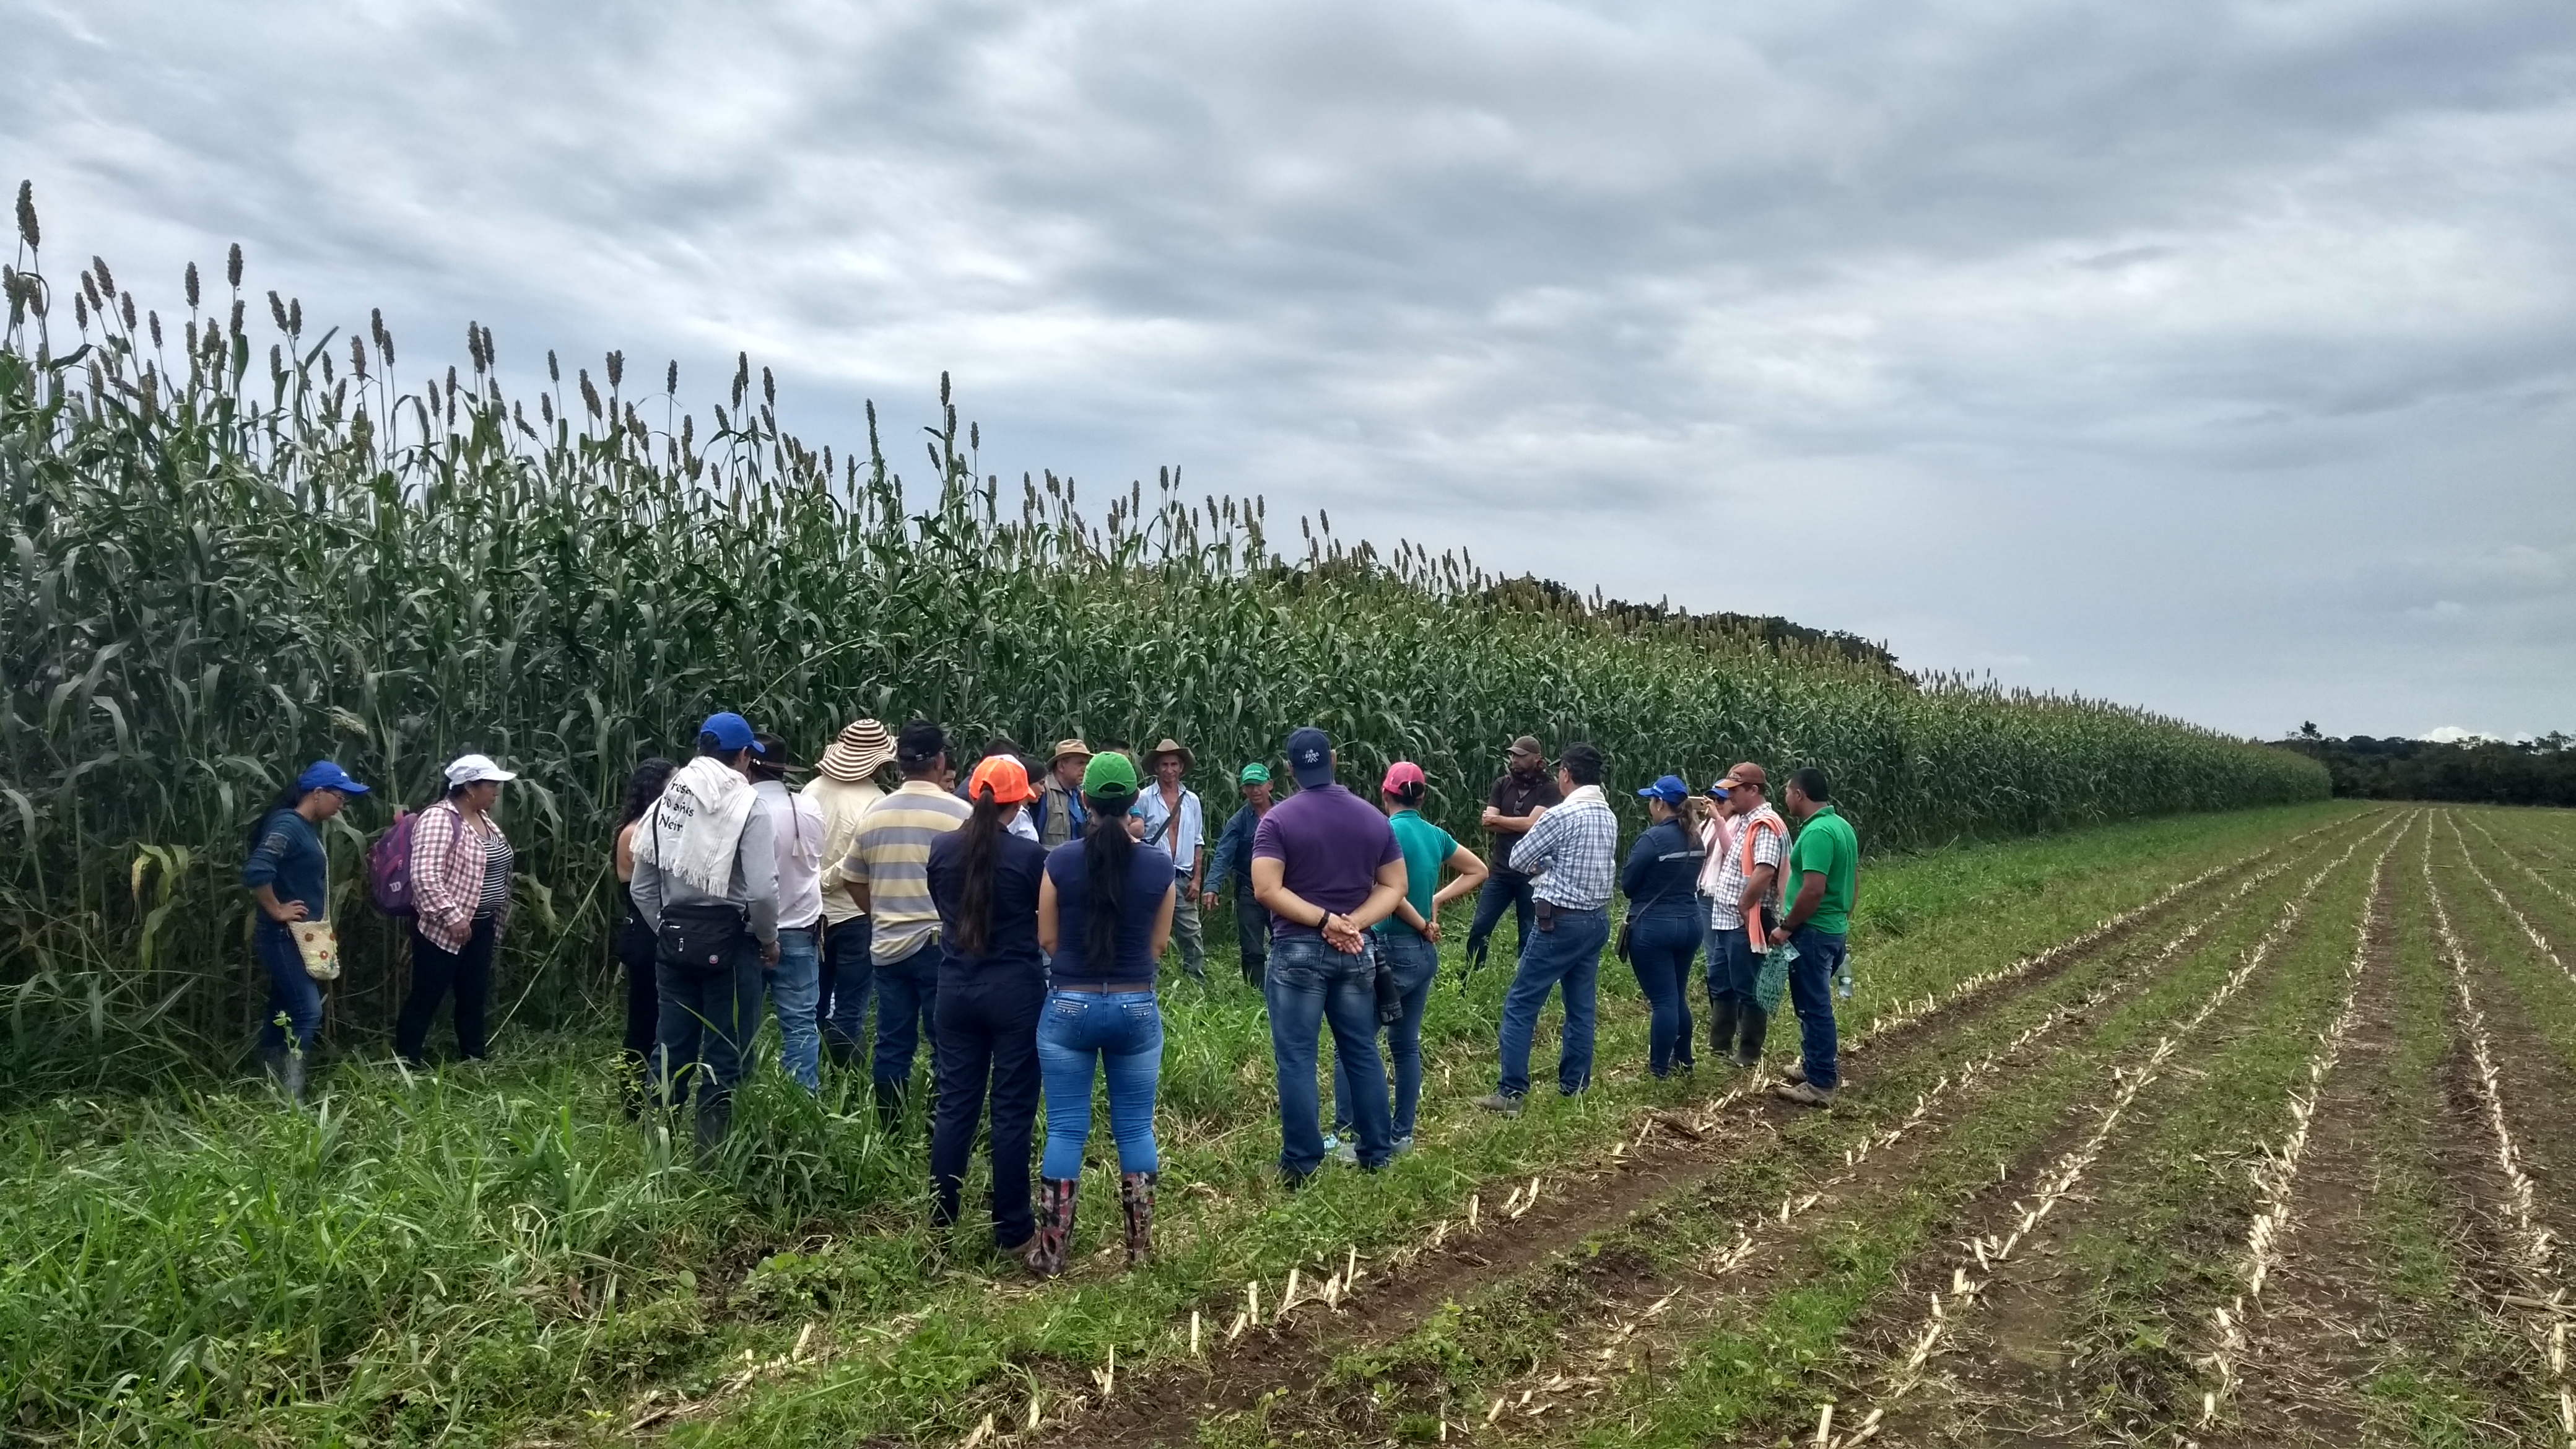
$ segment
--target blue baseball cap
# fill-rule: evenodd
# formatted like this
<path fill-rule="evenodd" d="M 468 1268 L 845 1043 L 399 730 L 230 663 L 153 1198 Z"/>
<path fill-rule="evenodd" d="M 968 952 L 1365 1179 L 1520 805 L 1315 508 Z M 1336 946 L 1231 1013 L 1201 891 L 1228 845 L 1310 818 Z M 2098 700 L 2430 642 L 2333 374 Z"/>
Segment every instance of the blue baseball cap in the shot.
<path fill-rule="evenodd" d="M 1316 788 L 1333 783 L 1332 745 L 1327 734 L 1318 727 L 1309 726 L 1296 729 L 1287 737 L 1284 751 L 1294 777 L 1300 788 Z"/>
<path fill-rule="evenodd" d="M 1734 778 L 1730 775 L 1713 782 L 1705 791 L 1708 795 L 1720 799 L 1728 799 L 1730 792 L 1730 781 Z"/>
<path fill-rule="evenodd" d="M 308 765 L 298 776 L 295 783 L 299 792 L 308 792 L 318 789 L 332 789 L 348 795 L 369 794 L 369 787 L 353 778 L 341 767 L 333 761 L 321 760 Z"/>
<path fill-rule="evenodd" d="M 713 735 L 719 748 L 729 753 L 749 748 L 756 754 L 766 754 L 755 738 L 755 733 L 747 720 L 740 714 L 728 711 L 711 715 L 702 724 L 700 733 Z"/>
<path fill-rule="evenodd" d="M 1677 805 L 1689 797 L 1690 790 L 1685 781 L 1675 775 L 1666 775 L 1635 792 L 1640 798 L 1659 798 L 1669 805 Z"/>

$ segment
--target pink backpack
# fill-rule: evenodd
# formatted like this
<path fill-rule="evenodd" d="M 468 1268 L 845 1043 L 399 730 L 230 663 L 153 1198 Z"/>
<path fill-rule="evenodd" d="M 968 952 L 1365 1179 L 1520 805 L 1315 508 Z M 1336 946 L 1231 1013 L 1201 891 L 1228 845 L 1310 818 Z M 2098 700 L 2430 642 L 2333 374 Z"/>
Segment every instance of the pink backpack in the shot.
<path fill-rule="evenodd" d="M 377 909 L 388 917 L 407 918 L 417 914 L 412 889 L 410 857 L 415 814 L 398 810 L 394 824 L 379 835 L 370 846 L 368 862 L 371 898 Z"/>

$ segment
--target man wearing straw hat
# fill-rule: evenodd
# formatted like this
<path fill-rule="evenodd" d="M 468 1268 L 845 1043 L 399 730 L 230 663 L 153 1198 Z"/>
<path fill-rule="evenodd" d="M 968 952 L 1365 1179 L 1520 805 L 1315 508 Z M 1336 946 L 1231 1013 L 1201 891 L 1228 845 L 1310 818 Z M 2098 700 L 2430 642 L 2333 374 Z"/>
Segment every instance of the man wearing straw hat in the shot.
<path fill-rule="evenodd" d="M 1143 793 L 1136 811 L 1143 829 L 1143 838 L 1168 852 L 1175 863 L 1177 893 L 1173 913 L 1172 941 L 1178 949 L 1184 974 L 1202 986 L 1207 985 L 1199 901 L 1204 862 L 1204 807 L 1199 797 L 1181 782 L 1195 761 L 1191 751 L 1169 737 L 1160 740 L 1141 762 L 1158 784 Z"/>
<path fill-rule="evenodd" d="M 870 917 L 835 869 L 821 871 L 822 933 L 817 995 L 818 1023 L 825 1048 L 837 1069 L 860 1059 L 872 989 Z M 885 794 L 876 779 L 895 754 L 895 741 L 885 726 L 874 718 L 859 718 L 847 725 L 816 763 L 817 774 L 799 792 L 819 807 L 824 837 L 821 860 L 828 866 L 847 856 L 860 816 Z"/>
<path fill-rule="evenodd" d="M 1024 815 L 1033 815 L 1038 843 L 1049 850 L 1082 836 L 1087 822 L 1080 789 L 1084 772 L 1093 754 L 1079 737 L 1057 742 L 1046 775 L 1038 781 L 1039 799 Z"/>

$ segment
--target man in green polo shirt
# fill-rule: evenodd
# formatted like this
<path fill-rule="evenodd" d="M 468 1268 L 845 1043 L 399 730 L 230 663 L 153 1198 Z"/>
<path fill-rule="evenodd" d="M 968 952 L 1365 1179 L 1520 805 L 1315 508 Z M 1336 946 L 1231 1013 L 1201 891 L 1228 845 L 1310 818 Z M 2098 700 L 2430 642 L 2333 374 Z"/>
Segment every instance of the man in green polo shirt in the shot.
<path fill-rule="evenodd" d="M 1774 951 L 1787 946 L 1796 952 L 1789 971 L 1789 990 L 1801 1026 L 1802 1060 L 1775 1093 L 1794 1102 L 1817 1106 L 1829 1104 L 1839 1083 L 1832 983 L 1846 959 L 1848 919 L 1856 900 L 1857 841 L 1853 830 L 1830 803 L 1830 784 L 1823 771 L 1810 767 L 1792 773 L 1782 803 L 1799 828 L 1789 857 L 1786 913 L 1769 938 Z"/>

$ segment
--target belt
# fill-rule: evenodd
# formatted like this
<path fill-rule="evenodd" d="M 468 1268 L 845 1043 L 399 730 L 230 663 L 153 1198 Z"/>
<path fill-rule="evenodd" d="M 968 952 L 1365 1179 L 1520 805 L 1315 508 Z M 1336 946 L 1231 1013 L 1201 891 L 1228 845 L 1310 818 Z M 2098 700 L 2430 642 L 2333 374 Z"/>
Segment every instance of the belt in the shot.
<path fill-rule="evenodd" d="M 1084 994 L 1122 994 L 1151 993 L 1156 989 L 1152 981 L 1121 983 L 1057 983 L 1051 988 L 1057 991 Z"/>

